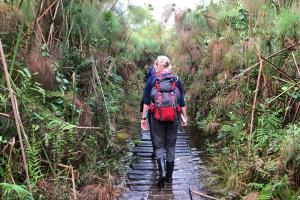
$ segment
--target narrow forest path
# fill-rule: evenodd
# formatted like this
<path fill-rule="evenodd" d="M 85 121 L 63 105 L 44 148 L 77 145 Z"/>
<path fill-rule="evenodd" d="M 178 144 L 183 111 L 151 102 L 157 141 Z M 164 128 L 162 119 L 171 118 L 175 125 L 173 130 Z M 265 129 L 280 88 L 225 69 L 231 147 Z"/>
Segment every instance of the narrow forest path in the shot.
<path fill-rule="evenodd" d="M 127 182 L 127 189 L 119 199 L 122 200 L 147 200 L 145 199 L 154 200 L 172 200 L 170 199 L 186 200 L 190 199 L 195 200 L 204 200 L 207 199 L 195 194 L 192 190 L 200 191 L 203 189 L 202 185 L 203 185 L 202 181 L 204 176 L 208 176 L 200 156 L 204 152 L 190 146 L 189 135 L 183 131 L 179 131 L 178 134 L 176 146 L 176 157 L 173 178 L 173 185 L 167 184 L 166 189 L 160 190 L 156 185 L 158 176 L 156 160 L 151 158 L 152 148 L 149 131 L 142 131 L 140 143 L 134 147 L 132 153 L 136 158 L 131 164 L 127 174 L 128 177 Z"/>

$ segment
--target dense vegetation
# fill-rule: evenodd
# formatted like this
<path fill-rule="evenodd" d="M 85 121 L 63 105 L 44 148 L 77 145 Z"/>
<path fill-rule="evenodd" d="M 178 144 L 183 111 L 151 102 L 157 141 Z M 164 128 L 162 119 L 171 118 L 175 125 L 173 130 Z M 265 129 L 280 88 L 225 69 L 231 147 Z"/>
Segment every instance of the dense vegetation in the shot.
<path fill-rule="evenodd" d="M 128 139 L 134 139 L 134 133 L 138 133 L 137 126 L 137 115 L 143 81 L 143 67 L 151 61 L 161 50 L 160 40 L 156 41 L 151 32 L 159 37 L 161 28 L 153 19 L 148 8 L 130 7 L 125 20 L 125 10 L 113 1 L 101 1 L 22 0 L 0 2 L 0 31 L 8 68 L 10 79 L 20 112 L 21 132 L 26 156 L 22 158 L 22 148 L 15 123 L 13 111 L 4 74 L 0 78 L 1 85 L 0 102 L 0 142 L 1 152 L 0 165 L 1 199 L 32 199 L 32 194 L 35 199 L 68 199 L 75 198 L 92 199 L 98 197 L 102 199 L 114 199 L 124 184 L 121 178 L 130 157 L 126 157 L 128 150 Z M 28 168 L 29 183 L 24 168 Z"/>
<path fill-rule="evenodd" d="M 247 199 L 299 199 L 298 189 L 300 184 L 299 164 L 299 135 L 300 131 L 299 116 L 299 71 L 300 53 L 299 49 L 300 29 L 299 1 L 270 0 L 249 0 L 233 1 L 229 0 L 190 10 L 176 12 L 176 34 L 170 37 L 179 39 L 169 49 L 170 54 L 178 64 L 182 76 L 188 88 L 190 118 L 194 119 L 198 128 L 204 130 L 206 134 L 212 135 L 216 140 L 212 142 L 209 149 L 211 170 L 218 174 L 215 180 L 229 199 L 237 199 L 249 195 Z M 171 13 L 173 9 L 168 9 L 165 14 Z"/>
<path fill-rule="evenodd" d="M 180 75 L 186 87 L 190 120 L 200 129 L 214 138 L 209 147 L 210 159 L 207 163 L 216 176 L 211 185 L 218 184 L 218 190 L 229 199 L 240 199 L 247 196 L 251 199 L 298 199 L 300 180 L 300 146 L 299 101 L 300 53 L 299 49 L 300 29 L 300 6 L 298 0 L 223 0 L 205 7 L 198 7 L 191 10 L 179 10 L 172 5 L 166 7 L 163 21 L 175 13 L 175 26 L 165 30 L 151 15 L 151 5 L 143 8 L 130 6 L 127 11 L 115 1 L 31 0 L 6 0 L 0 3 L 0 36 L 6 58 L 10 80 L 20 113 L 20 138 L 12 109 L 14 103 L 10 100 L 7 81 L 2 70 L 0 93 L 0 194 L 2 199 L 69 199 L 73 198 L 90 199 L 115 199 L 124 183 L 121 177 L 130 158 L 127 154 L 130 143 L 138 132 L 139 104 L 143 82 L 143 70 L 158 54 L 168 54 L 172 59 L 174 68 Z M 21 138 L 24 144 L 25 158 L 22 154 Z M 28 169 L 28 179 L 24 167 Z"/>

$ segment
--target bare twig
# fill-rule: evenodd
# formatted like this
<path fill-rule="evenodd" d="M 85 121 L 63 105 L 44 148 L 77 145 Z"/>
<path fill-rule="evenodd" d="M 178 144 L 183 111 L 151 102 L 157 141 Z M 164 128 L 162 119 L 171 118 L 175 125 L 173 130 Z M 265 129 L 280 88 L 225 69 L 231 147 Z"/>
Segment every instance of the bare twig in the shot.
<path fill-rule="evenodd" d="M 87 129 L 100 130 L 103 128 L 99 127 L 85 127 L 79 126 L 75 128 L 80 129 Z"/>
<path fill-rule="evenodd" d="M 99 77 L 97 69 L 94 62 L 92 64 L 93 75 L 96 80 L 98 85 L 99 85 L 102 93 L 102 97 L 104 102 L 105 107 L 108 119 L 109 133 L 110 131 L 110 127 L 111 121 L 110 122 L 111 117 L 110 119 L 110 114 L 108 109 L 106 97 L 105 98 L 104 92 L 101 81 L 100 77 Z"/>
<path fill-rule="evenodd" d="M 250 129 L 249 134 L 248 151 L 248 155 L 250 155 L 252 143 L 252 136 L 254 120 L 254 116 L 256 108 L 257 95 L 258 93 L 260 82 L 262 72 L 263 68 L 263 61 L 260 50 L 259 49 L 259 53 L 260 65 L 259 72 L 258 74 L 256 86 L 255 93 L 253 100 L 252 111 L 251 116 Z"/>
<path fill-rule="evenodd" d="M 285 122 L 287 114 L 289 110 L 290 105 L 292 101 L 292 98 L 294 97 L 290 97 L 290 101 L 289 99 L 288 104 L 285 110 L 284 117 L 283 118 L 283 122 Z"/>
<path fill-rule="evenodd" d="M 11 142 L 9 142 L 10 149 L 9 153 L 8 162 L 7 161 L 8 165 L 9 166 L 10 166 L 10 162 L 13 150 L 15 143 L 15 138 L 14 136 Z M 13 183 L 15 183 L 15 182 L 10 169 L 12 168 L 8 167 L 9 170 L 8 171 L 10 176 Z"/>
<path fill-rule="evenodd" d="M 73 166 L 69 166 L 64 164 L 59 163 L 55 164 L 60 167 L 66 168 L 66 169 L 70 170 L 71 174 L 72 187 L 73 191 L 73 200 L 77 200 L 76 186 L 75 183 L 74 168 Z M 41 159 L 42 162 L 46 163 L 51 164 L 50 161 L 44 160 Z"/>
<path fill-rule="evenodd" d="M 272 67 L 276 69 L 282 74 L 288 78 L 288 79 L 294 83 L 296 83 L 298 82 L 289 75 L 281 69 L 272 63 L 266 58 L 265 59 L 262 55 L 261 58 L 269 63 Z"/>
<path fill-rule="evenodd" d="M 37 18 L 37 22 L 41 20 L 45 14 L 47 14 L 48 11 L 54 6 L 57 1 L 58 0 L 55 0 L 42 14 Z"/>
<path fill-rule="evenodd" d="M 109 12 L 111 12 L 113 8 L 114 8 L 118 1 L 119 0 L 116 0 L 110 9 Z"/>
<path fill-rule="evenodd" d="M 54 17 L 53 15 L 52 20 L 52 22 L 50 28 L 50 30 L 48 36 L 47 45 L 50 46 L 51 46 L 50 43 L 51 40 L 52 42 L 53 35 L 52 37 L 54 30 L 54 21 L 56 17 L 59 6 L 60 5 L 58 1 L 56 8 L 55 9 Z"/>
<path fill-rule="evenodd" d="M 39 23 L 37 23 L 39 33 L 40 33 L 42 39 L 44 44 L 45 44 L 47 51 L 49 51 L 49 46 L 48 48 L 47 42 L 45 38 L 43 33 L 42 28 L 41 28 Z"/>
<path fill-rule="evenodd" d="M 275 97 L 268 102 L 268 104 L 269 104 L 274 101 L 274 100 L 278 98 L 287 92 L 291 89 L 295 87 L 300 84 L 300 81 L 296 83 L 291 86 L 285 90 Z"/>
<path fill-rule="evenodd" d="M 20 2 L 18 8 L 20 9 L 22 5 L 23 1 L 24 0 L 20 0 L 22 1 Z"/>
<path fill-rule="evenodd" d="M 38 21 L 38 17 L 40 13 L 42 5 L 42 1 L 44 0 L 40 0 L 39 3 L 38 9 L 35 17 L 33 28 L 34 31 L 36 26 L 36 25 Z"/>
<path fill-rule="evenodd" d="M 295 63 L 296 68 L 298 73 L 298 76 L 300 76 L 300 70 L 298 66 L 297 61 L 296 61 L 294 53 L 292 52 L 293 59 Z"/>
<path fill-rule="evenodd" d="M 299 112 L 300 103 L 298 102 L 296 106 L 296 110 L 292 121 L 293 123 L 295 121 L 297 116 Z"/>
<path fill-rule="evenodd" d="M 252 38 L 253 34 L 253 2 L 252 0 L 248 0 L 247 2 L 248 4 L 249 20 L 249 34 Z"/>
<path fill-rule="evenodd" d="M 22 154 L 23 166 L 25 171 L 26 177 L 26 181 L 27 181 L 30 193 L 32 193 L 32 191 L 29 176 L 28 166 L 25 153 L 25 149 L 23 143 L 21 128 L 21 122 L 18 110 L 18 106 L 16 100 L 11 84 L 6 62 L 1 39 L 0 40 L 0 53 L 4 71 L 6 81 L 9 92 L 9 96 L 10 96 L 14 114 L 15 121 L 19 139 Z"/>
<path fill-rule="evenodd" d="M 75 184 L 74 169 L 73 167 L 70 167 L 71 172 L 71 176 L 73 189 L 73 200 L 77 200 L 77 197 Z"/>
<path fill-rule="evenodd" d="M 190 190 L 189 188 L 190 192 L 198 195 L 209 199 L 215 200 L 219 200 L 220 199 L 211 196 L 203 193 L 190 188 Z"/>
<path fill-rule="evenodd" d="M 10 118 L 10 115 L 5 113 L 0 113 L 0 116 L 4 116 L 5 117 Z"/>
<path fill-rule="evenodd" d="M 292 48 L 300 45 L 300 42 L 295 44 L 280 50 L 265 58 L 268 59 L 269 59 L 282 53 Z M 242 72 L 234 77 L 233 79 L 235 79 L 239 77 L 244 75 L 247 72 L 254 68 L 260 64 L 260 62 L 257 63 L 246 69 Z"/>
<path fill-rule="evenodd" d="M 108 78 L 111 74 L 113 67 L 114 67 L 117 60 L 116 57 L 111 63 L 108 68 L 107 74 L 106 75 L 106 79 L 108 79 Z"/>

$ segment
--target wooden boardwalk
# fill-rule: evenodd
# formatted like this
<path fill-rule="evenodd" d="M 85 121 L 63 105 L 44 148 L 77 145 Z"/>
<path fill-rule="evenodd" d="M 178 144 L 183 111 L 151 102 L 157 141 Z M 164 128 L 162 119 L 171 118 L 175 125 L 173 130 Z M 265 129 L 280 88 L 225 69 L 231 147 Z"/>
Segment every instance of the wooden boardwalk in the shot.
<path fill-rule="evenodd" d="M 178 134 L 176 146 L 176 156 L 173 177 L 173 185 L 167 184 L 165 188 L 161 190 L 156 186 L 158 175 L 156 160 L 151 158 L 152 150 L 152 146 L 150 138 L 150 133 L 147 131 L 142 131 L 141 136 L 141 142 L 133 148 L 133 154 L 136 158 L 130 166 L 130 169 L 128 170 L 127 191 L 126 190 L 118 200 L 171 200 L 175 199 L 182 200 L 202 200 L 207 199 L 190 192 L 190 188 L 196 188 L 196 190 L 202 190 L 201 173 L 203 167 L 200 157 L 201 151 L 189 147 L 189 136 L 184 132 L 180 131 Z"/>

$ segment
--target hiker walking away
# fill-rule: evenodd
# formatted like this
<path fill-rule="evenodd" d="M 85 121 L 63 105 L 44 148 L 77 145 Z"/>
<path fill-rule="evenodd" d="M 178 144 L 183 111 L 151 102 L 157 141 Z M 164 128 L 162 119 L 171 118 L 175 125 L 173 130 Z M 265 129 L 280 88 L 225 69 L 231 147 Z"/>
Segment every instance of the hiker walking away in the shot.
<path fill-rule="evenodd" d="M 144 100 L 145 92 L 145 88 L 144 91 L 140 106 L 141 118 L 145 117 L 149 124 L 149 128 L 151 143 L 152 143 L 153 151 L 151 157 L 154 158 L 155 158 L 155 146 L 153 142 L 153 138 L 151 124 L 151 113 L 147 111 L 145 112 L 148 113 L 143 115 Z M 150 66 L 148 69 L 146 74 L 144 78 L 144 81 L 147 83 L 149 79 L 156 76 L 156 62 L 155 60 L 155 64 Z M 147 127 L 147 124 L 145 124 L 145 127 Z M 146 89 L 146 86 L 145 87 Z M 146 115 L 148 116 L 145 116 Z"/>
<path fill-rule="evenodd" d="M 187 117 L 185 104 L 183 87 L 180 79 L 170 71 L 171 67 L 170 60 L 167 56 L 158 56 L 157 61 L 157 66 L 156 77 L 153 77 L 147 82 L 145 90 L 144 100 L 143 117 L 148 109 L 152 114 L 151 121 L 151 125 L 153 137 L 153 142 L 156 148 L 155 153 L 158 165 L 159 175 L 157 186 L 161 188 L 165 187 L 165 182 L 172 183 L 172 176 L 174 167 L 175 153 L 175 149 L 177 134 L 178 123 L 181 111 L 183 117 L 182 126 L 186 126 L 187 122 Z M 142 128 L 147 122 L 145 118 L 142 118 L 141 123 Z M 166 169 L 165 166 L 165 160 L 166 162 Z"/>

